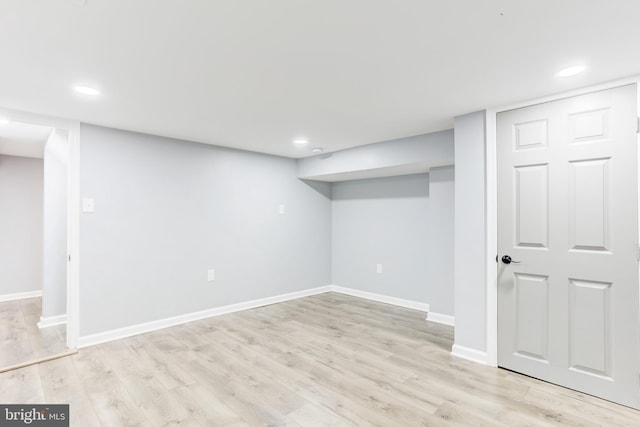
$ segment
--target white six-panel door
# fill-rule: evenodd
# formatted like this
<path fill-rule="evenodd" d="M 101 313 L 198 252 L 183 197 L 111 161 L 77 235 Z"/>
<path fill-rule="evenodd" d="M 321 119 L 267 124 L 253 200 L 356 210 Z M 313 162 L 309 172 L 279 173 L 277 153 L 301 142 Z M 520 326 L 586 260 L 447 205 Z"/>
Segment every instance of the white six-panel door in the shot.
<path fill-rule="evenodd" d="M 640 409 L 640 319 L 638 283 L 638 209 L 636 85 L 622 87 L 500 113 L 497 118 L 498 202 L 498 362 L 499 366 Z M 499 259 L 508 254 L 515 262 L 507 264 Z"/>

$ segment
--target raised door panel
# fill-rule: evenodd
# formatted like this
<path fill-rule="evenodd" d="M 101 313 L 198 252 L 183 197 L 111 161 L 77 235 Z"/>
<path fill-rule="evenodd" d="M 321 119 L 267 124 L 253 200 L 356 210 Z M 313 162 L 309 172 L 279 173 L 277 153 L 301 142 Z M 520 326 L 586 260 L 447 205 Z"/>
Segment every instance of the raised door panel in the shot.
<path fill-rule="evenodd" d="M 515 342 L 516 346 L 514 355 L 544 363 L 548 363 L 548 310 L 549 284 L 547 276 L 524 274 L 516 273 L 514 279 L 515 284 L 516 314 Z"/>
<path fill-rule="evenodd" d="M 597 110 L 574 113 L 569 116 L 569 123 L 570 143 L 583 143 L 607 140 L 609 137 L 609 108 L 597 109 Z"/>
<path fill-rule="evenodd" d="M 610 162 L 609 158 L 575 161 L 569 163 L 569 250 L 611 251 L 611 219 Z"/>
<path fill-rule="evenodd" d="M 545 148 L 548 144 L 548 124 L 546 119 L 542 119 L 538 120 L 521 123 L 518 123 L 513 126 L 513 131 L 514 151 L 536 148 Z"/>
<path fill-rule="evenodd" d="M 569 279 L 570 292 L 569 307 L 569 341 L 570 369 L 585 374 L 611 379 L 612 375 L 612 333 L 611 310 L 611 283 L 574 279 Z"/>
<path fill-rule="evenodd" d="M 526 248 L 547 248 L 549 232 L 548 227 L 548 164 L 520 166 L 515 168 L 515 211 L 515 246 Z"/>

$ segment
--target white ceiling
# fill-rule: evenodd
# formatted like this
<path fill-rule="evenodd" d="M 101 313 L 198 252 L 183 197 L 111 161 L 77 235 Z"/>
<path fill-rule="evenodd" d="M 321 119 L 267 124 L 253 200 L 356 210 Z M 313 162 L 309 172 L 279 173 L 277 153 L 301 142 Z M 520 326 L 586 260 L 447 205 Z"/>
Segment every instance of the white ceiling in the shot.
<path fill-rule="evenodd" d="M 44 158 L 44 148 L 47 140 L 53 129 L 50 127 L 18 122 L 11 122 L 9 123 L 0 123 L 0 154 L 16 156 L 40 158 Z"/>
<path fill-rule="evenodd" d="M 325 152 L 453 127 L 451 117 L 489 107 L 497 107 L 640 73 L 640 57 L 638 53 L 640 0 L 397 0 L 235 0 L 231 1 L 197 0 L 0 0 L 0 106 L 107 126 L 293 157 L 309 157 L 312 146 L 324 146 Z M 589 69 L 578 77 L 561 79 L 554 75 L 559 69 L 581 62 Z M 70 90 L 76 84 L 92 85 L 104 93 L 99 99 L 88 99 Z M 309 147 L 294 147 L 290 140 L 301 135 L 310 139 Z"/>

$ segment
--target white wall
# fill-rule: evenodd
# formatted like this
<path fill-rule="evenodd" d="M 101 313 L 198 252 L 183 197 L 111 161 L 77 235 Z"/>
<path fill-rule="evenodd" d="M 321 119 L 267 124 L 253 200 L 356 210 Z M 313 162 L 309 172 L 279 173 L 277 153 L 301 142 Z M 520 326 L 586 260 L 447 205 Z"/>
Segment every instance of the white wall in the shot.
<path fill-rule="evenodd" d="M 454 251 L 453 247 L 454 229 L 454 170 L 452 166 L 431 169 L 430 173 L 338 182 L 332 184 L 332 284 L 358 290 L 430 305 L 431 312 L 447 316 L 454 316 Z M 382 264 L 383 274 L 376 273 L 377 263 Z"/>
<path fill-rule="evenodd" d="M 50 136 L 45 146 L 44 153 L 44 213 L 43 258 L 43 285 L 42 318 L 47 318 L 66 314 L 67 253 L 67 188 L 68 158 L 69 154 L 67 134 L 57 129 Z"/>
<path fill-rule="evenodd" d="M 455 316 L 456 320 L 454 354 L 481 361 L 486 355 L 486 271 L 485 156 L 485 111 L 455 117 L 455 280 Z"/>
<path fill-rule="evenodd" d="M 329 183 L 304 183 L 297 178 L 297 165 L 295 160 L 86 125 L 82 125 L 80 164 L 81 197 L 95 199 L 95 213 L 82 213 L 80 223 L 80 337 L 122 327 L 231 304 L 331 284 L 331 205 Z M 215 282 L 207 282 L 207 269 L 215 269 Z M 285 215 L 278 214 L 279 204 L 285 204 Z"/>
<path fill-rule="evenodd" d="M 42 290 L 42 257 L 43 185 L 43 159 L 0 155 L 0 295 L 5 295 Z"/>
<path fill-rule="evenodd" d="M 428 258 L 431 235 L 434 225 L 430 223 L 429 174 L 417 174 L 402 176 L 338 182 L 332 184 L 332 276 L 333 284 L 363 291 L 429 304 L 430 271 Z M 382 264 L 382 274 L 376 273 L 377 263 Z"/>
<path fill-rule="evenodd" d="M 454 166 L 445 166 L 447 167 L 431 168 L 429 175 L 429 229 L 427 258 L 429 267 L 429 286 L 427 286 L 427 301 L 430 305 L 431 312 L 454 317 L 454 259 L 455 255 L 454 246 L 454 220 L 455 216 L 454 201 Z"/>

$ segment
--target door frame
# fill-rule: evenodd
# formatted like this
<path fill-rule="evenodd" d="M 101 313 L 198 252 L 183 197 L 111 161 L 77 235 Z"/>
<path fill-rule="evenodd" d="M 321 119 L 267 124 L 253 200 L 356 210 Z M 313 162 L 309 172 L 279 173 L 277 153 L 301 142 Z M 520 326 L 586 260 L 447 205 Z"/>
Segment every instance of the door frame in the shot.
<path fill-rule="evenodd" d="M 80 133 L 80 122 L 41 115 L 15 110 L 0 108 L 0 115 L 9 120 L 51 127 L 60 130 L 66 131 L 68 136 L 69 158 L 67 183 L 68 189 L 67 212 L 67 249 L 68 253 L 66 293 L 67 314 L 66 321 L 66 345 L 69 350 L 77 350 L 79 333 L 79 226 L 80 214 L 79 210 L 80 202 L 79 167 Z"/>
<path fill-rule="evenodd" d="M 637 108 L 640 116 L 640 75 L 627 78 L 558 93 L 553 95 L 492 109 L 486 109 L 485 114 L 485 211 L 486 224 L 485 228 L 486 256 L 486 275 L 485 279 L 486 287 L 486 365 L 497 367 L 498 341 L 498 304 L 496 254 L 498 253 L 497 242 L 498 227 L 497 212 L 497 138 L 496 134 L 497 114 L 506 111 L 535 105 L 622 86 L 633 84 L 637 84 Z M 640 148 L 638 154 L 638 180 L 640 189 Z M 636 133 L 636 138 L 640 145 L 640 133 Z M 640 214 L 640 197 L 638 210 Z"/>

